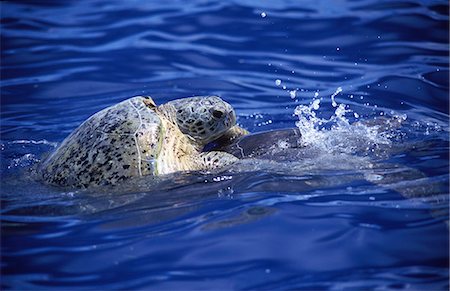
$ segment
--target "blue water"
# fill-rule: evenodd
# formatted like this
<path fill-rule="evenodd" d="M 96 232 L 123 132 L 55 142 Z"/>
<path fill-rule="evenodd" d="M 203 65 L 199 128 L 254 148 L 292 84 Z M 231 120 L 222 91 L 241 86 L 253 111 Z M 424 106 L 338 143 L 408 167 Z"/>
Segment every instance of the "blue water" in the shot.
<path fill-rule="evenodd" d="M 1 3 L 1 289 L 108 289 L 197 290 L 382 289 L 449 290 L 449 269 L 448 187 L 449 183 L 449 28 L 448 1 L 418 0 L 390 1 L 369 0 L 359 1 L 93 1 L 14 1 Z M 388 141 L 377 146 L 375 154 L 344 150 L 365 136 L 361 131 L 328 125 L 321 130 L 316 123 L 309 141 L 315 151 L 306 151 L 283 170 L 259 167 L 249 171 L 212 174 L 188 173 L 168 177 L 155 187 L 131 187 L 116 191 L 108 189 L 96 192 L 46 186 L 35 179 L 34 167 L 83 120 L 97 111 L 134 95 L 149 94 L 159 104 L 176 98 L 216 93 L 235 107 L 239 124 L 253 132 L 300 126 L 297 106 L 305 108 L 321 98 L 318 116 L 326 120 L 337 111 L 330 96 L 339 89 L 334 102 L 348 106 L 345 118 L 349 123 L 370 121 L 377 117 L 406 119 L 401 127 L 386 137 Z M 295 161 L 299 167 L 289 167 Z"/>

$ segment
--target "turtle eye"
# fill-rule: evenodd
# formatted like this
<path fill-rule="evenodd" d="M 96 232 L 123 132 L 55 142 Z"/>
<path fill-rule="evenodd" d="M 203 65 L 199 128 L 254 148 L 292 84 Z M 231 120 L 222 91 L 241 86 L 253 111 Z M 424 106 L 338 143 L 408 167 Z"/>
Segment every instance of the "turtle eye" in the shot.
<path fill-rule="evenodd" d="M 214 118 L 217 118 L 218 119 L 222 117 L 223 116 L 223 112 L 219 110 L 213 110 L 212 114 Z"/>

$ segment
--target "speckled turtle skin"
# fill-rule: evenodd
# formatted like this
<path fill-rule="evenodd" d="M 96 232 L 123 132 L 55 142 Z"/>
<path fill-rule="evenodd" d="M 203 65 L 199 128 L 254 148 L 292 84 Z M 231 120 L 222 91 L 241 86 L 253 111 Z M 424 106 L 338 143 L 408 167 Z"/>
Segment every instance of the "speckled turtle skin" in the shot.
<path fill-rule="evenodd" d="M 137 96 L 107 108 L 93 115 L 72 132 L 61 144 L 42 164 L 40 168 L 44 182 L 54 185 L 86 188 L 101 185 L 115 185 L 132 177 L 147 176 L 156 176 L 181 171 L 213 170 L 233 163 L 238 159 L 230 154 L 216 151 L 201 153 L 202 148 L 205 144 L 228 132 L 246 134 L 245 130 L 241 129 L 235 125 L 236 119 L 233 108 L 221 99 L 215 96 L 185 98 L 172 101 L 158 107 L 150 97 Z"/>

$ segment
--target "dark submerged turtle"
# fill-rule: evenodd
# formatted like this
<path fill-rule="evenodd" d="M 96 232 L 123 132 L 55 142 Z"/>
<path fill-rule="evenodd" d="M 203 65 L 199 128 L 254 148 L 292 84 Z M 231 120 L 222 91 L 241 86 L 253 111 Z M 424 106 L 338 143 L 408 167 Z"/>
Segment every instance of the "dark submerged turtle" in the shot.
<path fill-rule="evenodd" d="M 317 152 L 302 143 L 301 134 L 298 128 L 289 128 L 255 133 L 244 135 L 234 135 L 230 136 L 224 135 L 207 145 L 204 150 L 219 151 L 226 152 L 238 157 L 241 161 L 234 164 L 229 170 L 231 174 L 249 171 L 263 172 L 286 175 L 310 175 L 317 171 L 338 169 L 350 170 L 352 174 L 348 175 L 330 176 L 325 180 L 319 180 L 317 187 L 325 187 L 347 183 L 357 180 L 365 180 L 385 188 L 396 192 L 409 199 L 423 199 L 429 204 L 441 207 L 448 202 L 448 198 L 443 199 L 441 194 L 446 190 L 440 185 L 432 182 L 424 184 L 423 179 L 429 179 L 424 173 L 416 169 L 403 165 L 388 163 L 379 158 L 364 157 L 364 146 L 358 155 L 346 155 L 340 156 L 337 152 L 335 160 L 326 162 L 324 168 L 320 157 L 313 157 Z M 383 132 L 398 128 L 402 125 L 395 120 L 379 118 L 354 124 L 357 126 L 375 126 Z M 403 152 L 407 149 L 415 148 L 415 144 L 401 144 L 391 146 L 388 150 L 390 156 L 398 152 Z M 437 218 L 448 217 L 448 208 L 438 208 L 429 212 Z M 334 154 L 330 152 L 325 158 L 332 158 Z M 444 222 L 449 225 L 448 219 Z M 311 162 L 305 162 L 308 158 Z"/>

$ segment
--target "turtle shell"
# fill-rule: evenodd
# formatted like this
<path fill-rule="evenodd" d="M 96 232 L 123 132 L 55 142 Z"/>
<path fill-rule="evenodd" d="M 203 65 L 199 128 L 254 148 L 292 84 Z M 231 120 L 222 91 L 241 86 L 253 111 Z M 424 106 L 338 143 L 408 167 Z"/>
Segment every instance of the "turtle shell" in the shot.
<path fill-rule="evenodd" d="M 68 136 L 56 150 L 42 165 L 43 180 L 51 184 L 66 186 L 86 187 L 94 185 L 103 185 L 114 184 L 131 177 L 147 175 L 155 175 L 156 167 L 155 161 L 161 149 L 162 135 L 162 122 L 155 110 L 155 106 L 150 97 L 134 97 L 107 108 L 93 115 Z"/>

